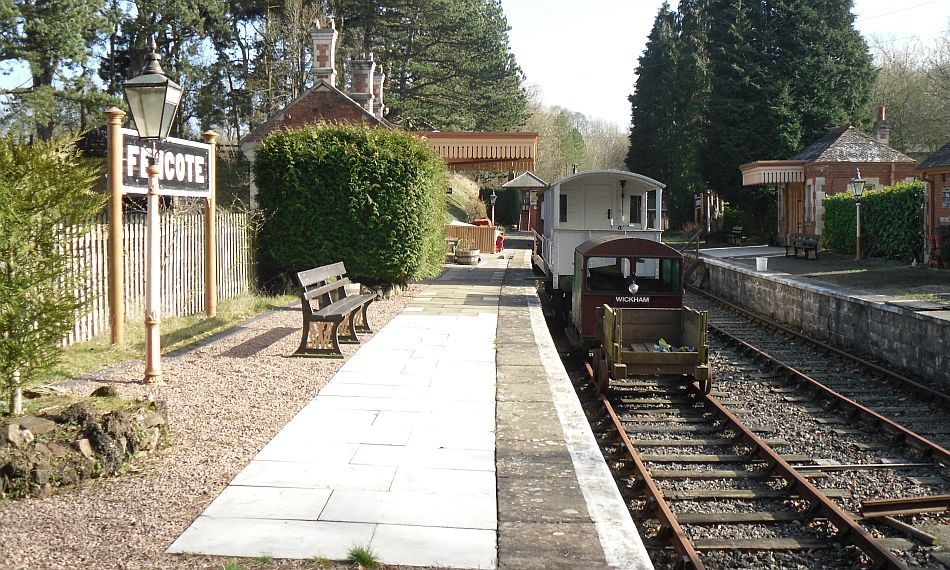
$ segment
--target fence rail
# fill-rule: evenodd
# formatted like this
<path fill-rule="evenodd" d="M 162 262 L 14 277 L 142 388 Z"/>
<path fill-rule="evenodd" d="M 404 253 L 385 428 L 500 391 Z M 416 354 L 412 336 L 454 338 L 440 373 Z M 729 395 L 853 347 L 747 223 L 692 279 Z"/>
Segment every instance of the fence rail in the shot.
<path fill-rule="evenodd" d="M 446 235 L 450 238 L 466 238 L 470 239 L 475 243 L 475 247 L 483 252 L 492 253 L 495 251 L 495 228 L 487 226 L 470 226 L 446 225 Z"/>
<path fill-rule="evenodd" d="M 204 213 L 199 211 L 186 213 L 163 212 L 160 218 L 162 275 L 161 296 L 162 316 L 184 316 L 204 312 Z M 78 315 L 73 329 L 64 340 L 64 345 L 85 341 L 106 332 L 109 326 L 108 283 L 108 214 L 102 213 L 82 228 L 61 228 L 65 246 L 72 261 L 72 270 L 83 276 L 83 287 L 73 293 L 88 302 L 83 313 Z M 216 216 L 217 264 L 217 287 L 219 299 L 228 299 L 251 291 L 254 279 L 251 222 L 249 214 L 218 211 Z M 125 278 L 124 293 L 126 318 L 144 317 L 145 282 L 146 215 L 142 212 L 125 212 L 123 228 L 123 242 Z"/>

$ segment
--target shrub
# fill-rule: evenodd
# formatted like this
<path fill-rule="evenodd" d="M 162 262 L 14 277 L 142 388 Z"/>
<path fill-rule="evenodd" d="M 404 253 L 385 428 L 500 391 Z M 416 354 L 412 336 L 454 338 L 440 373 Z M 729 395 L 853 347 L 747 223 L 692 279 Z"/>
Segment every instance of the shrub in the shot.
<path fill-rule="evenodd" d="M 922 181 L 900 182 L 900 183 L 877 190 L 866 191 L 861 200 L 861 216 L 862 254 L 871 257 L 890 257 L 923 259 L 924 231 L 923 213 L 924 187 Z M 855 253 L 856 217 L 855 199 L 850 192 L 842 192 L 824 199 L 825 221 L 823 241 L 827 249 L 841 253 Z"/>
<path fill-rule="evenodd" d="M 19 388 L 56 364 L 60 355 L 58 344 L 73 326 L 76 314 L 90 299 L 76 296 L 87 276 L 73 269 L 70 257 L 72 249 L 58 229 L 80 226 L 102 208 L 106 197 L 92 192 L 97 169 L 81 158 L 75 147 L 76 137 L 61 138 L 24 145 L 9 136 L 0 140 L 0 300 L 0 386 L 11 400 L 10 411 L 19 413 Z"/>
<path fill-rule="evenodd" d="M 496 223 L 499 225 L 508 226 L 517 225 L 520 219 L 522 203 L 520 190 L 512 188 L 498 190 L 496 204 Z"/>
<path fill-rule="evenodd" d="M 322 125 L 298 130 L 275 132 L 262 142 L 257 150 L 254 168 L 259 203 L 265 215 L 260 234 L 261 274 L 272 285 L 281 275 L 286 281 L 293 272 L 343 260 L 349 274 L 364 281 L 394 283 L 433 276 L 441 270 L 445 249 L 444 232 L 446 173 L 444 163 L 425 140 L 405 132 L 359 126 Z"/>

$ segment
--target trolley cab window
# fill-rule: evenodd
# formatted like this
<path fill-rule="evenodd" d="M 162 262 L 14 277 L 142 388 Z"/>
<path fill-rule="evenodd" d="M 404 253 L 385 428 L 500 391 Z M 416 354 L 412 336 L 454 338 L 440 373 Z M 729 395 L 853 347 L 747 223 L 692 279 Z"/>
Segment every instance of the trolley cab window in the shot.
<path fill-rule="evenodd" d="M 587 289 L 592 292 L 605 293 L 678 293 L 681 288 L 681 260 L 668 258 L 606 257 L 591 257 L 586 260 L 585 276 Z"/>

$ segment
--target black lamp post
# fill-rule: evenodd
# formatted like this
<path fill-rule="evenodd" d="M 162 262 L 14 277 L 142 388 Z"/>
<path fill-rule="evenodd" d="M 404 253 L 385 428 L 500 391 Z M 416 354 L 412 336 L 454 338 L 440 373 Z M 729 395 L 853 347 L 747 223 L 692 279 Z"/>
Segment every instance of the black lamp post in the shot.
<path fill-rule="evenodd" d="M 148 169 L 149 185 L 147 200 L 146 298 L 145 321 L 146 341 L 145 382 L 162 383 L 160 335 L 161 310 L 160 299 L 161 268 L 160 261 L 160 226 L 158 216 L 159 176 L 157 143 L 167 138 L 182 95 L 182 88 L 165 75 L 159 63 L 155 41 L 151 37 L 145 67 L 142 73 L 124 84 L 124 94 L 140 140 L 152 142 L 152 153 Z"/>
<path fill-rule="evenodd" d="M 867 181 L 861 178 L 860 170 L 857 168 L 855 177 L 850 181 L 849 186 L 855 197 L 856 207 L 856 254 L 855 261 L 860 261 L 861 257 L 861 230 L 860 201 Z"/>
<path fill-rule="evenodd" d="M 495 205 L 497 198 L 497 196 L 494 189 L 492 189 L 492 194 L 490 195 L 491 211 L 491 218 L 492 226 L 495 226 Z"/>

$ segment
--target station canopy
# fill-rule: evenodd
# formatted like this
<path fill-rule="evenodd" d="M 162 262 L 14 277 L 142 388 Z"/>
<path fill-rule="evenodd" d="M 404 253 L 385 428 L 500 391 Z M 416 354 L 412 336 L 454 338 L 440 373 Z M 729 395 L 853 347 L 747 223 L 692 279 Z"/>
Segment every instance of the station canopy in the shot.
<path fill-rule="evenodd" d="M 538 148 L 538 132 L 418 132 L 417 134 L 428 139 L 440 156 L 444 159 L 451 170 L 464 172 L 483 171 L 516 171 L 533 170 Z"/>
<path fill-rule="evenodd" d="M 742 173 L 743 186 L 749 186 L 798 182 L 803 182 L 805 178 L 804 168 L 805 160 L 772 160 L 770 161 L 758 161 L 741 165 L 740 169 Z"/>

